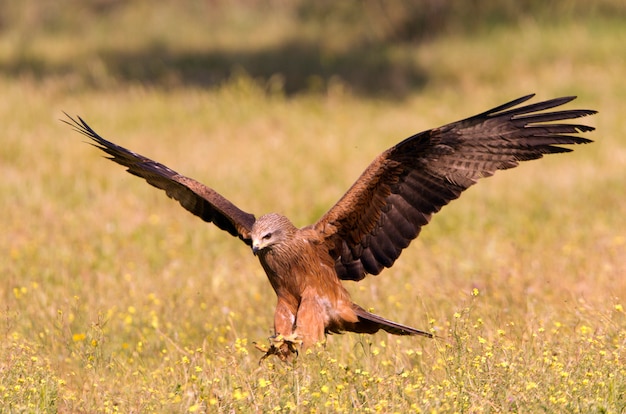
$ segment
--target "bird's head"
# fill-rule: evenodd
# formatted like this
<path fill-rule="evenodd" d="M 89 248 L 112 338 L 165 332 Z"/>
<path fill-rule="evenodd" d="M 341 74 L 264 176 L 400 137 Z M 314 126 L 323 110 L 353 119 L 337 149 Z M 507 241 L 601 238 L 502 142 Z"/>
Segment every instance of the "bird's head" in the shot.
<path fill-rule="evenodd" d="M 252 249 L 255 255 L 259 254 L 263 250 L 271 248 L 280 243 L 286 240 L 298 229 L 291 223 L 289 219 L 279 214 L 271 213 L 259 217 L 254 224 L 251 231 Z"/>

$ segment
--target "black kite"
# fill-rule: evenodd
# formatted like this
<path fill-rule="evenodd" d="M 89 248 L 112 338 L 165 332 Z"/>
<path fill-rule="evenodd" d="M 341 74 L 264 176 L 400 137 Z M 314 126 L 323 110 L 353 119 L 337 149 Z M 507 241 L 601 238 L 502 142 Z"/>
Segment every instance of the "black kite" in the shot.
<path fill-rule="evenodd" d="M 168 196 L 179 201 L 185 209 L 244 241 L 258 257 L 278 298 L 274 321 L 275 334 L 266 355 L 275 354 L 285 360 L 300 346 L 307 347 L 325 339 L 325 334 L 347 331 L 372 334 L 382 329 L 392 334 L 434 336 L 430 333 L 390 321 L 367 311 L 352 301 L 341 280 L 361 280 L 368 274 L 378 275 L 384 268 L 389 268 L 435 213 L 482 177 L 491 176 L 496 171 L 515 167 L 521 161 L 541 158 L 545 154 L 569 152 L 563 145 L 588 143 L 592 140 L 570 134 L 592 131 L 594 127 L 559 122 L 597 113 L 592 110 L 573 110 L 545 111 L 572 101 L 576 97 L 565 97 L 514 108 L 534 96 L 529 95 L 460 121 L 413 135 L 377 156 L 343 197 L 314 225 L 297 228 L 284 216 L 272 213 L 258 217 L 240 209 L 214 190 L 165 166 L 104 139 L 79 117 L 65 122 L 94 141 L 94 145 L 110 155 L 112 160 L 128 168 L 128 172 L 143 178 L 150 184 L 165 191 Z"/>

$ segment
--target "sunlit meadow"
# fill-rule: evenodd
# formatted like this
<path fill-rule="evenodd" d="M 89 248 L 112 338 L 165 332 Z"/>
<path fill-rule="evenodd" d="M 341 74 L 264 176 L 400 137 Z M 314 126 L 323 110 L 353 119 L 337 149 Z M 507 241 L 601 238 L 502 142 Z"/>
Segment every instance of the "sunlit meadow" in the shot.
<path fill-rule="evenodd" d="M 287 93 L 284 78 L 255 76 L 244 65 L 214 84 L 188 83 L 163 67 L 156 75 L 131 64 L 117 71 L 106 53 L 140 57 L 142 49 L 202 51 L 205 39 L 222 48 L 263 48 L 298 30 L 286 13 L 270 13 L 267 31 L 250 15 L 226 10 L 224 21 L 210 15 L 215 28 L 204 26 L 169 3 L 151 10 L 142 2 L 100 18 L 78 14 L 89 26 L 61 13 L 59 27 L 46 21 L 41 30 L 26 31 L 28 21 L 41 22 L 36 2 L 25 2 L 26 24 L 5 25 L 0 40 L 0 212 L 0 335 L 0 412 L 386 412 L 624 412 L 626 408 L 626 104 L 626 30 L 622 20 L 596 17 L 552 24 L 530 20 L 464 35 L 452 33 L 418 44 L 406 44 L 388 53 L 418 68 L 424 79 L 398 96 L 362 90 L 342 77 L 312 77 L 295 93 Z M 576 93 L 580 98 L 567 107 L 598 109 L 598 115 L 583 120 L 598 129 L 587 136 L 597 141 L 567 154 L 534 161 L 481 182 L 437 215 L 391 269 L 359 283 L 346 283 L 356 302 L 388 318 L 436 333 L 436 339 L 350 334 L 330 336 L 326 345 L 304 352 L 290 365 L 269 358 L 260 364 L 255 342 L 264 345 L 271 333 L 275 296 L 254 256 L 240 241 L 195 218 L 161 193 L 107 160 L 62 122 L 63 111 L 84 117 L 101 135 L 210 185 L 244 209 L 259 214 L 278 210 L 301 226 L 315 221 L 338 199 L 377 153 L 415 132 L 468 116 L 532 91 L 541 99 Z M 305 26 L 303 36 L 314 37 L 316 26 Z M 182 30 L 180 37 L 168 30 L 173 24 Z"/>

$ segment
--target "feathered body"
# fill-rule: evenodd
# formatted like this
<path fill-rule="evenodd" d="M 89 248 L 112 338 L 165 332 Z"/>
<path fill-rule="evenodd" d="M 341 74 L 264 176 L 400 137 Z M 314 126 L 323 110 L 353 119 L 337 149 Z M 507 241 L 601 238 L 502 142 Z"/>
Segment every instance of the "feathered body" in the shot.
<path fill-rule="evenodd" d="M 539 158 L 546 154 L 572 151 L 562 146 L 592 142 L 575 134 L 594 130 L 586 125 L 559 122 L 593 114 L 593 110 L 548 110 L 571 101 L 573 97 L 559 98 L 520 107 L 515 107 L 533 96 L 528 95 L 469 118 L 413 135 L 377 156 L 342 198 L 318 222 L 303 228 L 297 228 L 284 216 L 272 213 L 258 218 L 240 209 L 214 190 L 163 165 L 102 138 L 80 118 L 65 121 L 93 141 L 95 146 L 109 154 L 112 160 L 127 167 L 130 173 L 143 178 L 150 184 L 163 190 L 190 212 L 243 240 L 258 257 L 277 296 L 274 326 L 276 337 L 267 353 L 286 359 L 302 344 L 305 348 L 324 339 L 326 333 L 350 331 L 361 333 L 373 333 L 381 329 L 393 334 L 434 336 L 430 333 L 393 322 L 368 312 L 352 301 L 341 280 L 361 280 L 368 274 L 375 275 L 390 267 L 436 212 L 481 178 L 491 176 L 495 171 L 516 167 L 519 162 Z"/>
<path fill-rule="evenodd" d="M 431 334 L 391 322 L 368 312 L 352 302 L 349 293 L 342 284 L 335 271 L 335 262 L 319 233 L 311 227 L 298 229 L 285 217 L 275 213 L 271 213 L 260 217 L 253 225 L 251 235 L 253 251 L 258 255 L 261 264 L 278 298 L 274 323 L 275 331 L 286 337 L 291 336 L 296 331 L 305 348 L 323 339 L 326 333 L 340 333 L 346 331 L 361 333 L 373 333 L 382 329 L 394 334 L 403 335 L 419 334 L 430 337 Z"/>

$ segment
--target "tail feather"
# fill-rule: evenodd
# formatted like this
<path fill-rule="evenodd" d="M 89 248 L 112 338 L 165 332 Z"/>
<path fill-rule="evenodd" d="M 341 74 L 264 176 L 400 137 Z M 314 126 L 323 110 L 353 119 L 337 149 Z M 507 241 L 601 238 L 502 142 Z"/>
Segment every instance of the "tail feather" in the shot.
<path fill-rule="evenodd" d="M 358 318 L 358 322 L 354 323 L 352 331 L 359 333 L 367 333 L 371 334 L 376 332 L 381 329 L 389 333 L 396 335 L 418 335 L 433 338 L 433 334 L 391 321 L 382 317 L 369 312 L 354 303 L 353 308 Z"/>

